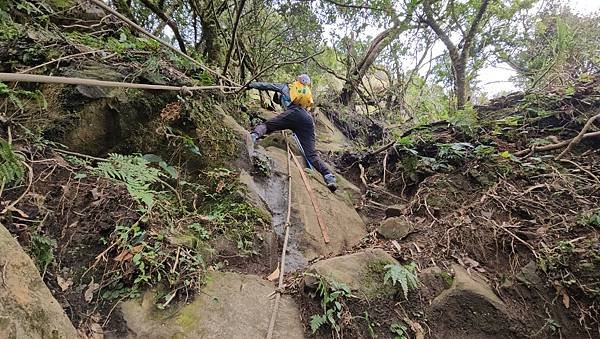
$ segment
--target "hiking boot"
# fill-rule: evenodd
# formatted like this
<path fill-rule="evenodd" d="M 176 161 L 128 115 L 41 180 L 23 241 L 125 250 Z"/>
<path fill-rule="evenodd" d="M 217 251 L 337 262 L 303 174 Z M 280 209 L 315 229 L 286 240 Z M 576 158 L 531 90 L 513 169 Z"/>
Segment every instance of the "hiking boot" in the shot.
<path fill-rule="evenodd" d="M 337 189 L 336 177 L 332 174 L 330 173 L 325 175 L 324 176 L 324 180 L 326 184 L 326 185 L 330 190 L 331 192 L 335 192 Z"/>
<path fill-rule="evenodd" d="M 251 133 L 251 136 L 253 144 L 257 144 L 256 143 L 258 139 L 258 135 L 255 133 Z"/>

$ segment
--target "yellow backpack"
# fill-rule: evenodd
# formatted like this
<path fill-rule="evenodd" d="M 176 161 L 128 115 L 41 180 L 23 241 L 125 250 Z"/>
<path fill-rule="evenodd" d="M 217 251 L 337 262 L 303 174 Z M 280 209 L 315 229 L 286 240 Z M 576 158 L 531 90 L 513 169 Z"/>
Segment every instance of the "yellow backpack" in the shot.
<path fill-rule="evenodd" d="M 294 104 L 299 105 L 306 109 L 308 109 L 313 106 L 314 103 L 311 92 L 310 87 L 296 80 L 289 85 L 291 102 Z"/>

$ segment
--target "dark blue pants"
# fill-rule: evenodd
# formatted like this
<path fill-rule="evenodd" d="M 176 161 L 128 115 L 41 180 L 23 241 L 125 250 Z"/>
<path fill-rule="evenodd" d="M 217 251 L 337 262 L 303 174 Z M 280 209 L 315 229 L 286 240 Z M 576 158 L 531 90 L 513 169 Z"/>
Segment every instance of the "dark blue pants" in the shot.
<path fill-rule="evenodd" d="M 296 134 L 305 153 L 306 158 L 312 165 L 319 172 L 324 176 L 331 173 L 331 171 L 317 153 L 315 146 L 316 141 L 315 132 L 315 126 L 312 118 L 308 112 L 304 108 L 294 105 L 292 105 L 285 111 L 273 118 L 255 127 L 254 131 L 259 137 L 277 131 L 288 129 L 292 130 Z"/>

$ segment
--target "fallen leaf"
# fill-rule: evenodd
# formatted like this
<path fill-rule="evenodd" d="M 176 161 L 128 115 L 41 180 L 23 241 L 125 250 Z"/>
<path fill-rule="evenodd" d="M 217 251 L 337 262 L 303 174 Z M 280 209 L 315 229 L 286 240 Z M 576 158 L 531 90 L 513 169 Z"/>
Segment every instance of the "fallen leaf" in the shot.
<path fill-rule="evenodd" d="M 70 288 L 72 285 L 73 284 L 72 279 L 69 278 L 65 280 L 65 279 L 60 276 L 57 276 L 57 282 L 63 292 Z"/>
<path fill-rule="evenodd" d="M 91 192 L 93 200 L 98 200 L 99 196 L 98 190 L 97 188 L 93 188 L 90 192 Z"/>
<path fill-rule="evenodd" d="M 568 309 L 570 306 L 570 299 L 565 289 L 563 289 L 562 292 L 562 299 L 564 306 Z"/>
<path fill-rule="evenodd" d="M 16 212 L 23 218 L 29 218 L 29 215 L 27 214 L 23 211 L 13 206 L 7 206 L 2 213 L 4 213 L 8 211 Z M 8 204 L 8 202 L 5 203 Z"/>
<path fill-rule="evenodd" d="M 272 281 L 274 281 L 278 279 L 280 271 L 278 266 L 267 278 L 267 280 Z"/>
<path fill-rule="evenodd" d="M 115 261 L 122 262 L 130 259 L 134 256 L 127 250 L 124 250 L 120 253 L 114 259 Z"/>
<path fill-rule="evenodd" d="M 145 245 L 138 245 L 132 248 L 132 252 L 135 254 L 141 252 L 143 250 L 144 246 Z"/>
<path fill-rule="evenodd" d="M 415 338 L 418 339 L 424 339 L 424 331 L 421 325 L 417 322 L 405 317 L 404 319 L 403 319 L 405 323 L 407 323 L 415 334 Z"/>
<path fill-rule="evenodd" d="M 473 268 L 478 267 L 480 264 L 476 261 L 473 259 L 469 257 L 463 257 L 463 261 L 468 265 Z"/>
<path fill-rule="evenodd" d="M 96 283 L 93 282 L 93 279 L 88 286 L 88 287 L 84 293 L 84 297 L 85 301 L 89 303 L 93 298 L 93 293 L 97 290 L 99 289 L 100 285 Z"/>
<path fill-rule="evenodd" d="M 90 323 L 90 334 L 88 337 L 88 338 L 93 339 L 103 339 L 104 337 L 104 333 L 102 328 L 100 324 L 96 323 L 92 323 L 91 325 Z"/>

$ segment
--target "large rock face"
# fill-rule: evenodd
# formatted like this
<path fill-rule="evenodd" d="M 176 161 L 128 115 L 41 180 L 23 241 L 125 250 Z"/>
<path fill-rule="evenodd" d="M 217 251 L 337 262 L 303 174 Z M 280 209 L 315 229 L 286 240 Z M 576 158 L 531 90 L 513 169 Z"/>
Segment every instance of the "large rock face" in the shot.
<path fill-rule="evenodd" d="M 292 182 L 292 223 L 291 230 L 292 238 L 297 240 L 299 249 L 308 262 L 322 255 L 340 254 L 344 250 L 356 245 L 366 234 L 366 226 L 348 199 L 348 195 L 342 187 L 335 194 L 330 192 L 322 181 L 318 172 L 306 173 L 316 197 L 330 240 L 329 244 L 325 244 L 313 205 L 298 168 L 293 163 L 291 168 Z M 273 147 L 268 147 L 265 152 L 273 162 L 275 172 L 282 176 L 287 176 L 287 156 L 284 150 Z M 287 200 L 285 195 L 281 199 Z"/>
<path fill-rule="evenodd" d="M 432 337 L 437 338 L 518 338 L 523 337 L 521 333 L 522 325 L 511 313 L 507 306 L 502 302 L 485 282 L 473 271 L 470 275 L 462 266 L 452 265 L 455 275 L 452 286 L 435 298 L 431 304 L 431 310 Z"/>
<path fill-rule="evenodd" d="M 32 261 L 26 254 L 4 226 L 0 224 L 0 338 L 49 338 L 53 339 L 64 338 L 78 338 L 77 332 L 58 303 L 54 298 L 42 280 L 37 269 Z"/>
<path fill-rule="evenodd" d="M 390 264 L 398 264 L 398 262 L 386 252 L 380 249 L 369 249 L 364 251 L 343 256 L 328 259 L 320 261 L 314 264 L 309 268 L 309 272 L 314 273 L 327 279 L 346 284 L 353 292 L 357 297 L 369 299 L 381 296 L 393 297 L 398 290 L 390 284 L 384 284 L 385 265 Z M 311 275 L 307 275 L 304 280 L 306 285 L 310 287 L 316 284 L 316 278 Z"/>
<path fill-rule="evenodd" d="M 208 277 L 208 282 L 192 303 L 179 308 L 174 305 L 162 312 L 154 306 L 154 293 L 147 293 L 142 300 L 127 301 L 120 307 L 128 328 L 128 338 L 225 338 L 232 339 L 265 338 L 268 330 L 274 299 L 269 297 L 275 290 L 273 284 L 257 276 L 215 272 Z M 304 330 L 299 310 L 291 297 L 282 296 L 274 332 L 274 338 L 304 338 Z"/>

